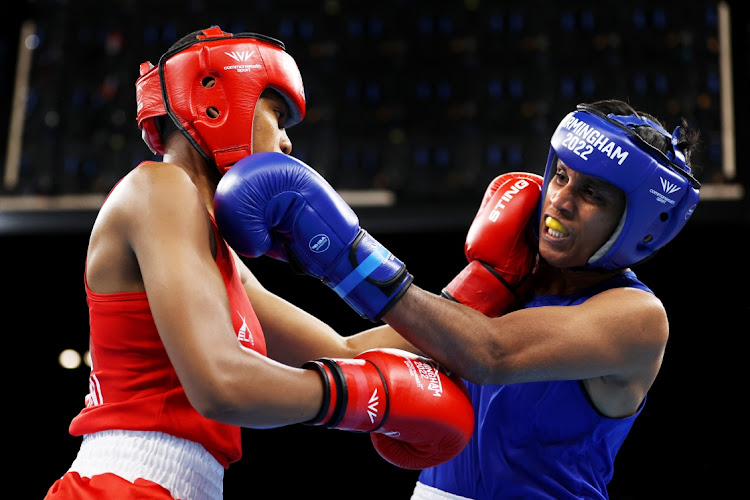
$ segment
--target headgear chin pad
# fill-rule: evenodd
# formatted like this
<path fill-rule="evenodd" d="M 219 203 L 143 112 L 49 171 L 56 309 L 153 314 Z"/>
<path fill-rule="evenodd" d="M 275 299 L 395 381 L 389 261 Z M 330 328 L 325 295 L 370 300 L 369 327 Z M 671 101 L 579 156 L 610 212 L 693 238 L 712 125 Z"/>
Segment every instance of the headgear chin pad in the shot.
<path fill-rule="evenodd" d="M 156 123 L 160 116 L 168 116 L 206 160 L 215 165 L 222 174 L 238 160 L 252 153 L 252 136 L 254 112 L 261 93 L 268 88 L 276 90 L 287 102 L 289 114 L 284 126 L 288 128 L 304 119 L 306 102 L 301 75 L 293 58 L 286 52 L 282 43 L 266 36 L 249 33 L 232 34 L 223 32 L 218 26 L 203 31 L 196 39 L 169 51 L 162 56 L 157 67 L 148 62 L 140 64 L 140 76 L 136 83 L 137 119 L 144 140 L 154 154 L 164 154 L 164 138 Z"/>
<path fill-rule="evenodd" d="M 693 213 L 699 200 L 700 183 L 695 179 L 686 163 L 684 153 L 676 147 L 680 127 L 671 135 L 653 121 L 637 115 L 606 115 L 588 105 L 578 105 L 577 110 L 568 114 L 560 123 L 552 137 L 550 151 L 545 171 L 543 203 L 549 183 L 556 172 L 558 159 L 575 171 L 601 179 L 622 190 L 626 199 L 624 214 L 612 236 L 589 260 L 585 267 L 612 270 L 625 268 L 646 260 L 678 234 Z M 641 138 L 634 130 L 636 126 L 650 126 L 666 137 L 671 149 L 664 153 Z"/>

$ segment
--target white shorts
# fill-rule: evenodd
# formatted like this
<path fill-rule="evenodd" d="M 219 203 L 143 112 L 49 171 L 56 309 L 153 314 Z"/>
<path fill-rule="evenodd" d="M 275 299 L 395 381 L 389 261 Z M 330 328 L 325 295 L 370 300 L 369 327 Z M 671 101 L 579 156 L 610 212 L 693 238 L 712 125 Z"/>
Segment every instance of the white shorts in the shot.
<path fill-rule="evenodd" d="M 410 500 L 472 500 L 467 497 L 461 496 L 446 492 L 419 482 L 417 482 Z"/>
<path fill-rule="evenodd" d="M 140 431 L 111 430 L 85 435 L 78 454 L 68 472 L 78 472 L 81 477 L 91 477 L 106 473 L 112 473 L 132 482 L 139 478 L 148 480 L 160 485 L 169 491 L 174 498 L 182 500 L 222 500 L 223 494 L 224 468 L 201 444 L 159 432 Z"/>

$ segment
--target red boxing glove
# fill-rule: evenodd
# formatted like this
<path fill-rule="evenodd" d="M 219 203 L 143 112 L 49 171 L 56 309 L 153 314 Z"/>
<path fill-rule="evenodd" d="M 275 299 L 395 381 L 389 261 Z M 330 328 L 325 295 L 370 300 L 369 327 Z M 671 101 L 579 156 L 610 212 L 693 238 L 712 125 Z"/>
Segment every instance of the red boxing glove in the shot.
<path fill-rule="evenodd" d="M 477 214 L 468 233 L 465 245 L 465 254 L 469 263 L 442 291 L 442 296 L 469 306 L 491 317 L 496 317 L 508 311 L 512 305 L 527 293 L 531 285 L 530 275 L 536 260 L 536 245 L 531 243 L 532 238 L 530 220 L 538 206 L 543 184 L 543 177 L 530 173 L 514 172 L 500 175 L 493 180 L 487 189 Z"/>
<path fill-rule="evenodd" d="M 474 411 L 463 381 L 455 375 L 450 375 L 433 360 L 396 349 L 373 349 L 362 353 L 353 359 L 340 359 L 322 358 L 305 364 L 304 368 L 317 369 L 325 384 L 325 397 L 320 413 L 306 424 L 352 431 L 370 432 L 375 449 L 388 462 L 405 469 L 423 469 L 441 464 L 457 456 L 469 442 L 474 429 Z"/>

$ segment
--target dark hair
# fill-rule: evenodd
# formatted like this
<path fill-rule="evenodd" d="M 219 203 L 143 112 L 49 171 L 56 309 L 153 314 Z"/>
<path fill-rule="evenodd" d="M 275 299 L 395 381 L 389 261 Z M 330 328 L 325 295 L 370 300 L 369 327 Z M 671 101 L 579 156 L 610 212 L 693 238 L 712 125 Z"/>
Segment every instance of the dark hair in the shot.
<path fill-rule="evenodd" d="M 650 114 L 642 111 L 635 110 L 629 103 L 615 99 L 597 101 L 589 104 L 588 105 L 606 114 L 625 115 L 629 115 L 633 114 L 647 118 L 667 129 L 663 122 Z M 685 156 L 687 166 L 693 169 L 691 162 L 692 153 L 698 149 L 699 145 L 700 134 L 698 130 L 692 129 L 683 117 L 680 121 L 680 136 L 678 142 L 678 146 Z M 635 131 L 642 139 L 655 147 L 665 153 L 672 147 L 667 138 L 662 134 L 650 126 L 637 126 Z"/>

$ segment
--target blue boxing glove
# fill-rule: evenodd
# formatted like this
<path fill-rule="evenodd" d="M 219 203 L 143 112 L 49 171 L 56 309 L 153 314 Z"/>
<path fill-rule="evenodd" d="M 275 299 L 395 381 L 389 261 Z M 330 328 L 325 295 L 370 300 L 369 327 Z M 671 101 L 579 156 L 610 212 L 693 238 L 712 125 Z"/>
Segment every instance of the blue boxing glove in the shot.
<path fill-rule="evenodd" d="M 265 255 L 290 263 L 307 274 L 320 279 L 340 296 L 362 317 L 376 322 L 402 296 L 413 280 L 404 264 L 359 226 L 359 220 L 355 213 L 318 172 L 296 158 L 278 152 L 261 152 L 245 157 L 226 172 L 218 184 L 214 199 L 215 220 L 224 238 L 240 255 L 253 258 Z"/>

